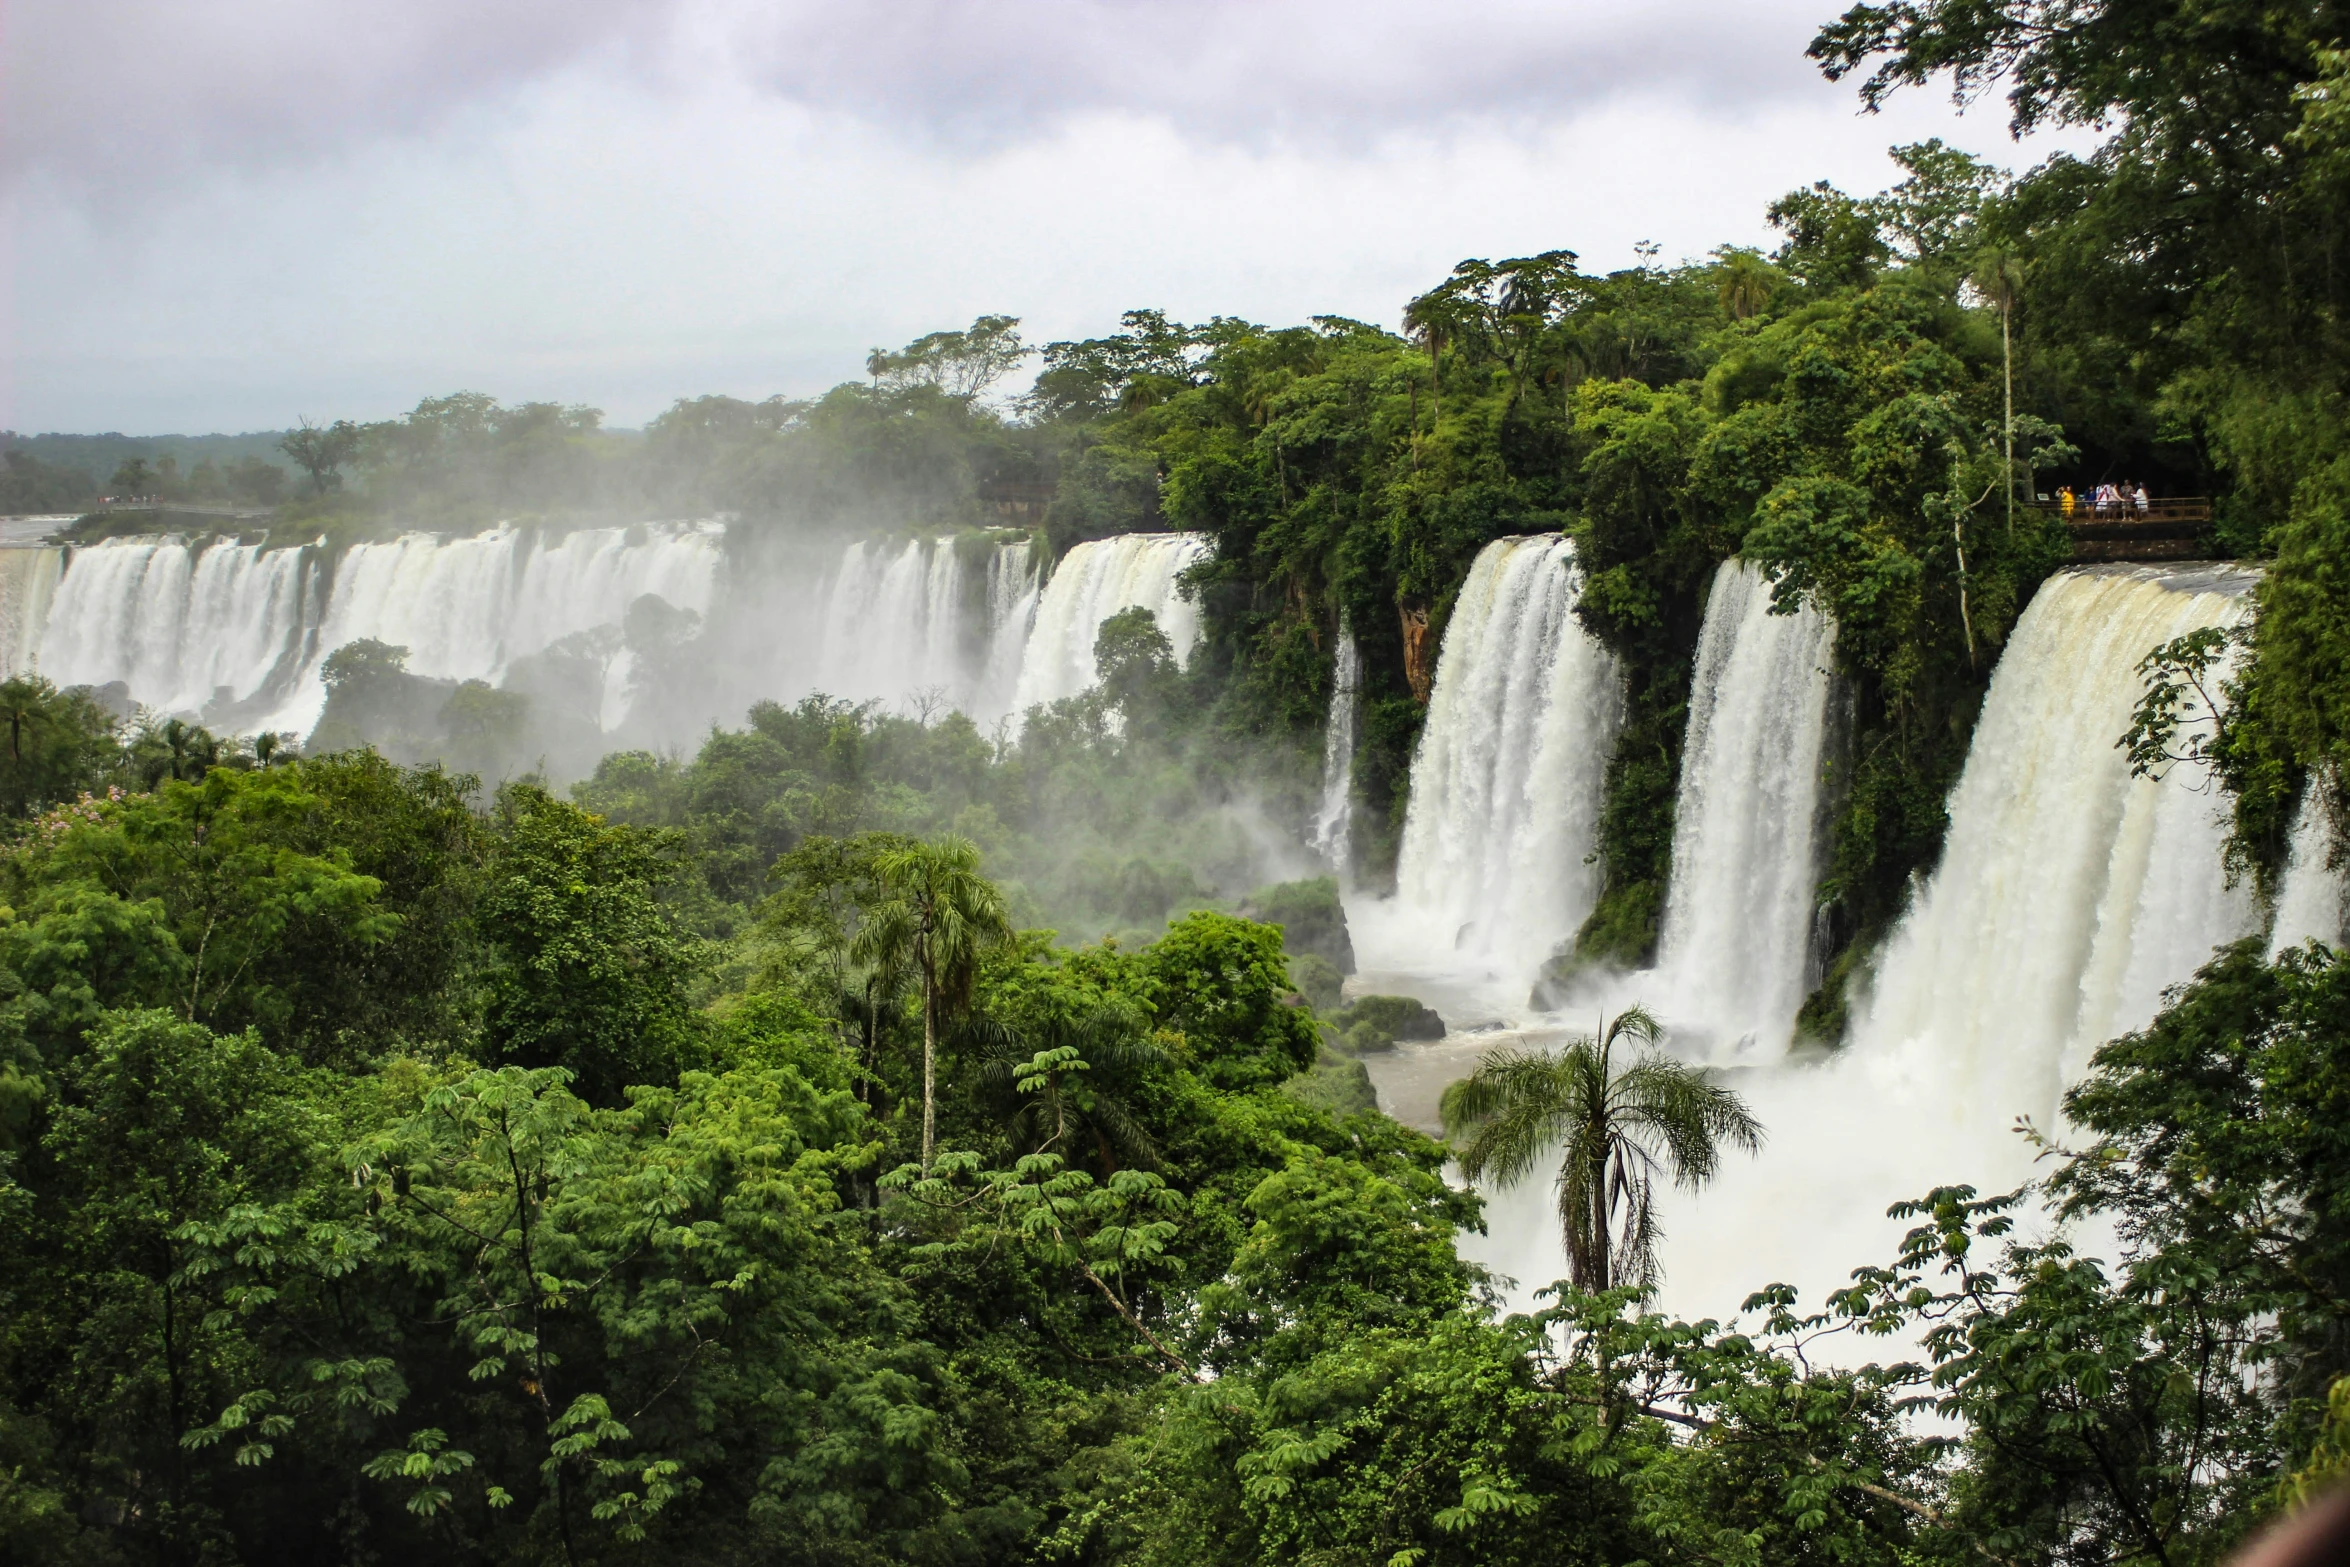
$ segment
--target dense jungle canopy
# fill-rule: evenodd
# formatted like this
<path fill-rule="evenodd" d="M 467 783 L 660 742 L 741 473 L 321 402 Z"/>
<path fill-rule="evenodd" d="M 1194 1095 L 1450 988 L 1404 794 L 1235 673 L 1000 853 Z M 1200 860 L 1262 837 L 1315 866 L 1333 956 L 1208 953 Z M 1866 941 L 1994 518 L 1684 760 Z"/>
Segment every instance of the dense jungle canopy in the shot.
<path fill-rule="evenodd" d="M 1895 149 L 1903 178 L 1876 196 L 1810 186 L 1771 207 L 1778 245 L 1590 275 L 1570 250 L 1462 263 L 1385 328 L 1335 317 L 1283 328 L 1134 311 L 1106 337 L 1042 345 L 1031 390 L 990 400 L 1029 353 L 1006 316 L 874 354 L 865 377 L 808 400 L 683 400 L 642 432 L 607 432 L 595 410 L 449 395 L 386 424 L 332 423 L 182 464 L 9 441 L 0 510 L 78 509 L 103 492 L 160 496 L 164 511 L 93 513 L 83 535 L 243 508 L 292 538 L 539 517 L 733 514 L 729 550 L 879 529 L 1033 525 L 1051 546 L 1175 527 L 1215 541 L 1194 585 L 1208 632 L 1184 665 L 1146 615 L 1102 628 L 1099 685 L 992 739 L 961 717 L 766 702 L 686 757 L 619 753 L 568 791 L 463 770 L 514 715 L 489 693 L 414 753 L 232 741 L 17 678 L 0 695 L 0 1562 L 1535 1563 L 2207 1563 L 2350 1466 L 2350 970 L 2327 951 L 2222 951 L 2153 1027 L 2098 1054 L 2039 1193 L 2111 1240 L 2094 1261 L 2029 1221 L 2031 1198 L 1958 1189 L 1854 1194 L 1915 1218 L 1911 1240 L 1824 1302 L 1771 1285 L 1697 1323 L 1654 1315 L 1639 1287 L 1561 1287 L 1537 1316 L 1509 1315 L 1454 1238 L 1480 1218 L 1439 1143 L 1378 1113 L 1359 1059 L 1398 1024 L 1337 1003 L 1344 935 L 1329 882 L 1277 885 L 1220 908 L 1194 879 L 1239 795 L 1299 817 L 1315 780 L 1340 624 L 1363 649 L 1357 873 L 1391 875 L 1434 654 L 1470 559 L 1496 536 L 1563 530 L 1589 575 L 1579 614 L 1625 662 L 1630 694 L 1599 843 L 1606 892 L 1561 965 L 1641 962 L 1656 943 L 1704 584 L 1735 553 L 1834 615 L 1853 726 L 1821 904 L 1834 958 L 1804 1026 L 1832 1046 L 1850 979 L 1941 847 L 1947 800 L 2002 642 L 2069 540 L 2032 496 L 2122 478 L 2216 501 L 2215 549 L 2265 570 L 2242 643 L 2172 648 L 2155 673 L 2228 668 L 2224 721 L 2182 738 L 2156 695 L 2141 744 L 2185 748 L 2229 790 L 2239 870 L 2266 886 L 2303 784 L 2350 763 L 2350 345 L 2337 252 L 2350 219 L 2350 21 L 2336 5 L 2189 0 L 1894 0 L 1828 24 L 1811 53 L 1873 104 L 1902 89 L 2004 95 L 2015 126 L 2103 126 L 2102 147 L 2012 176 L 1935 142 Z M 361 647 L 336 672 L 359 741 L 407 677 Z"/>

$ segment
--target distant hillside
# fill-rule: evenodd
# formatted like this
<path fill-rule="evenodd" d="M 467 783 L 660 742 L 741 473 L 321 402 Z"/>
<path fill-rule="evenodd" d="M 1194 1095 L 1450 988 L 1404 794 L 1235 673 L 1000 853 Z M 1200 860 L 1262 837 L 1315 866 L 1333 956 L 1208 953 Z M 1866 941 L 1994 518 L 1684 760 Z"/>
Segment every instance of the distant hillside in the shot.
<path fill-rule="evenodd" d="M 0 430 L 0 515 L 74 512 L 113 492 L 158 496 L 171 500 L 272 505 L 286 492 L 286 464 L 278 444 L 284 431 L 236 434 L 128 436 L 117 433 L 86 435 L 54 433 L 29 435 Z"/>
<path fill-rule="evenodd" d="M 87 434 L 48 433 L 32 435 L 0 430 L 0 452 L 20 450 L 46 466 L 78 470 L 94 489 L 104 484 L 124 462 L 142 458 L 152 467 L 167 455 L 175 458 L 181 471 L 186 473 L 208 458 L 221 469 L 248 457 L 286 467 L 286 460 L 277 443 L 286 432 L 281 430 L 232 434 L 127 436 L 119 433 Z"/>

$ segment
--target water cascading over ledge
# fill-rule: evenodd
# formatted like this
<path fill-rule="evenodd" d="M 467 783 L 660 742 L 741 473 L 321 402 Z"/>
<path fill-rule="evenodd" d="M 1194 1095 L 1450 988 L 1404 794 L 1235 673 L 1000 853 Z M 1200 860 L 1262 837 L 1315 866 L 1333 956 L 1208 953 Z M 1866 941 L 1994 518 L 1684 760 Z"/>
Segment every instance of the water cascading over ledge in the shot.
<path fill-rule="evenodd" d="M 1650 1002 L 1682 1036 L 1701 1035 L 1712 1055 L 1725 1060 L 1770 1060 L 1785 1052 L 1805 992 L 1818 856 L 1822 753 L 1827 727 L 1834 625 L 1807 603 L 1792 614 L 1772 613 L 1772 583 L 1741 559 L 1722 563 L 1712 587 L 1699 640 L 1676 813 L 1671 873 Z"/>
<path fill-rule="evenodd" d="M 2227 887 L 2221 856 L 2226 800 L 2187 768 L 2160 781 L 2133 777 L 2117 743 L 2143 690 L 2136 666 L 2150 649 L 2200 627 L 2239 620 L 2251 576 L 2222 568 L 2100 567 L 2061 573 L 2045 582 L 2009 638 L 1949 807 L 1950 827 L 1942 859 L 1883 948 L 1844 1048 L 1828 1059 L 1757 1066 L 1733 1077 L 1769 1136 L 1758 1159 L 1734 1159 L 1702 1194 L 1671 1193 L 1664 1205 L 1664 1310 L 1713 1313 L 1773 1280 L 1794 1284 L 1813 1307 L 1855 1267 L 1889 1259 L 1907 1222 L 1886 1218 L 1887 1205 L 1949 1183 L 2002 1192 L 2032 1178 L 2034 1148 L 2011 1130 L 2018 1115 L 2055 1130 L 2059 1097 L 2100 1042 L 2150 1021 L 2165 987 L 2188 980 L 2215 947 L 2259 928 L 2249 889 Z M 1530 1291 L 1563 1271 L 1546 1193 L 1532 1184 L 1498 1196 L 1487 1212 L 1492 1235 L 1469 1248 Z"/>
<path fill-rule="evenodd" d="M 1357 740 L 1359 692 L 1362 670 L 1360 651 L 1350 629 L 1341 625 L 1334 657 L 1332 699 L 1326 723 L 1320 804 L 1313 824 L 1313 843 L 1316 851 L 1343 883 L 1351 874 L 1351 764 Z"/>
<path fill-rule="evenodd" d="M 176 537 L 113 539 L 67 553 L 34 644 L 34 663 L 42 675 L 60 686 L 124 684 L 134 700 L 164 714 L 275 705 L 289 696 L 316 655 L 315 634 L 324 597 L 324 552 L 308 547 L 267 548 L 230 539 L 195 545 Z"/>
<path fill-rule="evenodd" d="M 51 545 L 0 547 L 0 678 L 30 672 L 37 667 L 39 644 L 47 623 L 49 608 L 62 572 L 64 549 Z"/>
<path fill-rule="evenodd" d="M 411 672 L 435 678 L 500 680 L 511 663 L 572 634 L 619 623 L 635 600 L 648 593 L 698 615 L 709 607 L 718 573 L 720 529 L 708 523 L 582 529 L 553 537 L 507 527 L 459 538 L 419 533 L 351 548 L 335 559 L 319 546 L 264 547 L 231 539 L 194 543 L 174 537 L 111 540 L 67 551 L 34 647 L 38 671 L 61 686 L 124 683 L 133 699 L 158 713 L 196 713 L 233 730 L 310 730 L 324 706 L 323 659 L 346 643 L 368 638 L 408 647 Z M 625 696 L 626 654 L 614 660 L 610 678 Z M 612 722 L 617 704 L 608 694 L 604 717 Z"/>
<path fill-rule="evenodd" d="M 2278 891 L 2270 935 L 2270 954 L 2314 940 L 2338 949 L 2343 943 L 2350 890 L 2345 884 L 2344 868 L 2338 865 L 2328 786 L 2321 776 L 2312 776 L 2305 788 L 2290 836 L 2286 864 Z"/>
<path fill-rule="evenodd" d="M 1076 545 L 1058 562 L 1038 602 L 1016 681 L 1012 711 L 1016 713 L 1081 693 L 1097 682 L 1094 644 L 1102 623 L 1125 608 L 1151 609 L 1179 664 L 1187 659 L 1200 634 L 1199 607 L 1181 595 L 1179 578 L 1185 569 L 1207 558 L 1212 546 L 1206 535 L 1191 533 L 1124 534 Z"/>
<path fill-rule="evenodd" d="M 1526 980 L 1573 936 L 1597 899 L 1600 872 L 1589 860 L 1596 836 L 1608 759 L 1623 716 L 1622 676 L 1616 660 L 1577 621 L 1572 609 L 1582 581 L 1571 542 L 1555 534 L 1497 540 L 1481 550 L 1459 592 L 1445 630 L 1427 714 L 1415 756 L 1394 901 L 1375 915 L 1378 966 L 1407 970 L 1466 965 L 1512 985 Z"/>
<path fill-rule="evenodd" d="M 889 706 L 943 704 L 986 724 L 1008 712 L 1037 592 L 1028 536 L 1016 535 L 989 543 L 983 571 L 974 569 L 955 539 L 914 539 L 898 545 L 863 540 L 848 545 L 827 596 L 815 689 L 853 701 L 878 700 Z"/>
<path fill-rule="evenodd" d="M 2099 1043 L 2151 1020 L 2165 987 L 2188 978 L 2215 946 L 2258 928 L 2248 888 L 2227 886 L 2222 860 L 2225 803 L 2212 779 L 2182 765 L 2161 781 L 2133 776 L 2118 741 L 2144 689 L 2136 666 L 2152 649 L 2202 627 L 2232 625 L 2246 613 L 2251 576 L 2235 571 L 2167 572 L 2141 565 L 2061 572 L 2042 586 L 2016 627 L 1994 676 L 1950 809 L 1943 859 L 1888 943 L 1855 1022 L 1853 1049 L 1866 1053 L 1921 1051 L 1952 1071 L 1952 1113 L 2054 1117 L 2057 1097 Z"/>

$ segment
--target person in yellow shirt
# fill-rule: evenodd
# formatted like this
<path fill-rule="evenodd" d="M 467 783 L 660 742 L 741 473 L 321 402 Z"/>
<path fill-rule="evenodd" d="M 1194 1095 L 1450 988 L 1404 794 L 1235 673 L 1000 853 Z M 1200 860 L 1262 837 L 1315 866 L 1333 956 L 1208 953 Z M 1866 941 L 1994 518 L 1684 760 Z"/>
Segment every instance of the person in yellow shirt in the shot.
<path fill-rule="evenodd" d="M 2068 484 L 2059 488 L 2058 501 L 2062 518 L 2069 523 L 2074 513 L 2077 503 L 2074 492 Z"/>

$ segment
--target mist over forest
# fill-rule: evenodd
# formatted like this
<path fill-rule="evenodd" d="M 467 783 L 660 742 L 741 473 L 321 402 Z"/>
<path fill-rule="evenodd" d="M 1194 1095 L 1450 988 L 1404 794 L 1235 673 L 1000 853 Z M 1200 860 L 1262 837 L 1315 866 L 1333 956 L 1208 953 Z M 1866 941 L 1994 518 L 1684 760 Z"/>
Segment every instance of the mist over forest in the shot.
<path fill-rule="evenodd" d="M 2350 1480 L 2350 580 L 2350 349 L 2334 252 L 2350 201 L 2350 60 L 2340 6 L 1861 4 L 1817 31 L 1810 59 L 1872 108 L 1912 90 L 2003 97 L 2017 132 L 2093 128 L 2103 140 L 2015 174 L 1935 139 L 1896 146 L 1886 189 L 1803 185 L 1768 207 L 1773 243 L 1592 271 L 1571 248 L 1458 262 L 1379 323 L 1129 311 L 1094 337 L 1036 342 L 1012 313 L 941 325 L 814 397 L 687 396 L 631 431 L 589 406 L 451 390 L 388 420 L 314 414 L 240 436 L 0 435 L 0 1564 L 480 1563 L 1134 1564 L 2206 1567 L 2270 1529 L 2327 1527 Z"/>

